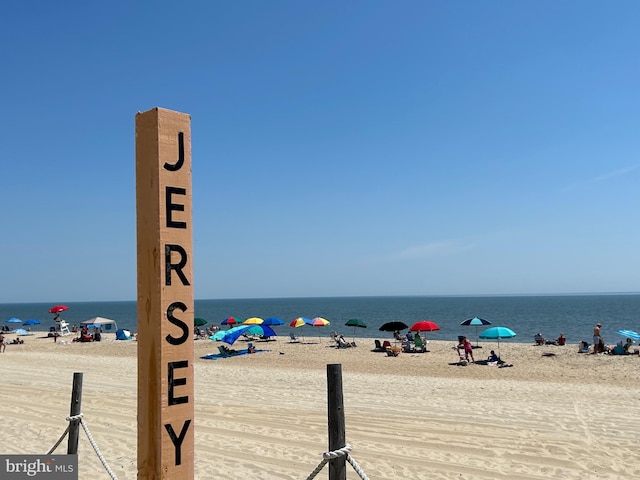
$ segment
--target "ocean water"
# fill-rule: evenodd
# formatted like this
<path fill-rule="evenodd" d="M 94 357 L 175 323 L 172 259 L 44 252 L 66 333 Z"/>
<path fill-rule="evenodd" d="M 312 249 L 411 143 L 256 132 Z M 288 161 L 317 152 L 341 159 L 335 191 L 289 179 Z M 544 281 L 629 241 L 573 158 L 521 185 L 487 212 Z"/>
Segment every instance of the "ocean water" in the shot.
<path fill-rule="evenodd" d="M 391 321 L 401 321 L 410 326 L 418 320 L 430 320 L 439 325 L 440 330 L 426 333 L 428 340 L 456 340 L 459 335 L 467 335 L 476 342 L 476 327 L 460 326 L 461 322 L 475 316 L 488 320 L 494 326 L 507 326 L 517 333 L 516 337 L 500 341 L 530 343 L 538 331 L 548 338 L 555 338 L 561 333 L 566 334 L 569 344 L 585 340 L 590 343 L 594 324 L 603 323 L 602 333 L 607 343 L 615 343 L 623 338 L 615 330 L 624 329 L 640 331 L 640 294 L 610 294 L 603 295 L 441 297 L 419 296 L 395 297 L 361 297 L 195 300 L 195 316 L 205 318 L 210 324 L 219 325 L 226 317 L 245 319 L 251 317 L 280 317 L 286 324 L 274 328 L 278 335 L 288 337 L 290 331 L 306 336 L 327 336 L 334 330 L 347 336 L 384 339 L 390 337 L 390 333 L 378 331 L 381 324 Z M 72 325 L 93 317 L 99 316 L 116 320 L 118 327 L 137 331 L 136 318 L 136 301 L 120 301 L 116 302 L 82 302 L 66 304 L 70 309 L 60 315 Z M 7 318 L 16 317 L 22 320 L 37 319 L 42 324 L 31 326 L 32 333 L 47 332 L 54 323 L 48 311 L 53 305 L 46 303 L 0 304 L 0 323 L 15 328 L 15 324 L 5 324 Z M 300 316 L 311 318 L 318 316 L 330 321 L 332 325 L 325 327 L 302 326 L 294 330 L 288 325 L 291 320 Z M 344 323 L 353 318 L 357 318 L 367 323 L 367 328 L 346 327 Z"/>

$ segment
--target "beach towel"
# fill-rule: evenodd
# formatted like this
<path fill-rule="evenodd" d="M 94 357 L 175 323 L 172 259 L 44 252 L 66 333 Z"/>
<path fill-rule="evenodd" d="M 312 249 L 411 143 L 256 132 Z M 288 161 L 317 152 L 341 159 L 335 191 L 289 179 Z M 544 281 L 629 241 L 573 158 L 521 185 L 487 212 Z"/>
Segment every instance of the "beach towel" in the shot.
<path fill-rule="evenodd" d="M 213 353 L 205 355 L 200 357 L 201 359 L 210 360 L 217 360 L 219 359 L 235 357 L 243 355 L 249 355 L 249 349 L 242 349 L 231 355 L 224 356 L 219 353 Z M 268 352 L 271 350 L 262 350 L 256 349 L 252 354 L 257 353 Z"/>

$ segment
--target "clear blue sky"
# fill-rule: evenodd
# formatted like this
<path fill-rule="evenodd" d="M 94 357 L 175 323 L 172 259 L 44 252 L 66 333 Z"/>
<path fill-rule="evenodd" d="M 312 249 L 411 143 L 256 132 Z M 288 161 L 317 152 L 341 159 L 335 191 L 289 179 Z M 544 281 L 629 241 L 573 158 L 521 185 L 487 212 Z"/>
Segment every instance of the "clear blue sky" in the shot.
<path fill-rule="evenodd" d="M 192 115 L 194 280 L 196 299 L 317 296 L 515 294 L 640 291 L 640 120 L 639 1 L 561 1 L 226 1 L 192 2 L 9 2 L 0 17 L 2 204 L 0 302 L 134 300 L 136 296 L 135 170 L 134 114 L 158 106 Z"/>

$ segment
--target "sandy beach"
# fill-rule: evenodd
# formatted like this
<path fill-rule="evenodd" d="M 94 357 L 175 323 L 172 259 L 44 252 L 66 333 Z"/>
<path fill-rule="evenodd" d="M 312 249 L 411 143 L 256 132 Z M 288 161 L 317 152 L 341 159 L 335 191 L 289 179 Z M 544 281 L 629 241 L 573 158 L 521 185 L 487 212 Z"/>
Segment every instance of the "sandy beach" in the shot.
<path fill-rule="evenodd" d="M 611 479 L 640 477 L 639 356 L 586 355 L 577 353 L 577 345 L 555 346 L 501 343 L 500 356 L 514 367 L 504 368 L 482 365 L 457 366 L 452 342 L 429 342 L 429 353 L 392 356 L 372 352 L 373 340 L 356 338 L 357 348 L 336 349 L 328 337 L 307 337 L 305 343 L 291 343 L 283 336 L 276 341 L 256 344 L 269 352 L 206 361 L 198 357 L 217 352 L 217 344 L 208 340 L 195 340 L 195 440 L 195 475 L 197 479 L 304 479 L 312 472 L 327 449 L 326 364 L 342 364 L 347 440 L 353 446 L 352 455 L 370 479 Z M 23 345 L 8 345 L 5 353 L 0 354 L 2 422 L 1 452 L 7 454 L 45 454 L 65 430 L 74 372 L 84 372 L 82 411 L 96 443 L 118 479 L 136 479 L 136 341 L 116 341 L 108 334 L 101 343 L 64 343 L 36 335 L 26 337 Z M 82 431 L 79 452 L 79 479 L 110 478 Z M 483 348 L 474 351 L 477 359 L 484 359 L 498 344 L 481 342 Z M 66 454 L 66 439 L 54 453 Z M 348 478 L 359 478 L 349 466 Z M 327 478 L 326 468 L 315 478 Z"/>

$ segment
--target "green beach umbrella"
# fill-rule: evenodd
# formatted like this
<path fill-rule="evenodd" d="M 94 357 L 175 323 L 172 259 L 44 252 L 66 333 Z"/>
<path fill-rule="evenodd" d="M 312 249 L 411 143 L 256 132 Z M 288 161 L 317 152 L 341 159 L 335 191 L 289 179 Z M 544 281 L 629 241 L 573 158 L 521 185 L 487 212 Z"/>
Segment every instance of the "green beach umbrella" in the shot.
<path fill-rule="evenodd" d="M 366 324 L 362 320 L 356 319 L 349 319 L 345 324 L 345 326 L 350 326 L 354 327 L 353 338 L 354 343 L 355 341 L 355 332 L 356 328 L 367 328 Z"/>

